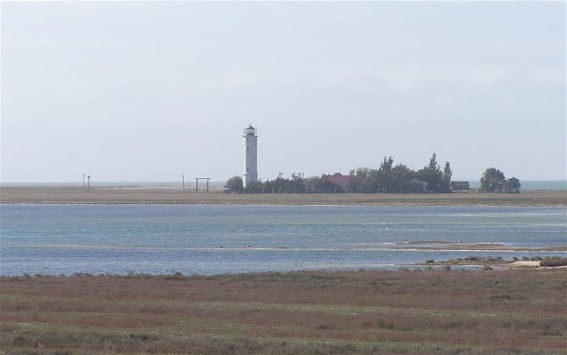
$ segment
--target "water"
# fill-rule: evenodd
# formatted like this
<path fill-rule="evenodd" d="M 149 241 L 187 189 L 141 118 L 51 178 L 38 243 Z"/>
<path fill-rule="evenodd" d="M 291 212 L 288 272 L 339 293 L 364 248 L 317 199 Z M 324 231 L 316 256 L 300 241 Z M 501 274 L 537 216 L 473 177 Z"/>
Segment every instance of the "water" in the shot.
<path fill-rule="evenodd" d="M 442 207 L 312 206 L 132 205 L 0 205 L 1 218 L 0 275 L 43 274 L 103 273 L 122 274 L 130 273 L 167 274 L 178 272 L 185 274 L 212 274 L 313 269 L 393 269 L 427 260 L 445 260 L 470 256 L 500 256 L 504 258 L 559 255 L 567 257 L 567 252 L 512 252 L 509 247 L 547 248 L 567 245 L 566 208 L 518 207 Z M 500 243 L 505 245 L 500 251 L 418 250 L 413 243 L 430 241 L 477 243 Z M 406 247 L 400 251 L 393 247 Z"/>

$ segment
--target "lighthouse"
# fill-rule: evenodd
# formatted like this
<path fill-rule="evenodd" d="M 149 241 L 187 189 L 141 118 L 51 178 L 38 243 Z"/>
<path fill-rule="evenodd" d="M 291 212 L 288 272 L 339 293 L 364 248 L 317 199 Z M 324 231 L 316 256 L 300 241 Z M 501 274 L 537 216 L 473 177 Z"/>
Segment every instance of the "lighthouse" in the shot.
<path fill-rule="evenodd" d="M 243 184 L 244 188 L 249 187 L 251 183 L 258 181 L 257 166 L 257 133 L 255 128 L 249 125 L 249 127 L 244 129 L 244 139 L 245 147 L 244 145 L 245 164 L 243 176 Z"/>

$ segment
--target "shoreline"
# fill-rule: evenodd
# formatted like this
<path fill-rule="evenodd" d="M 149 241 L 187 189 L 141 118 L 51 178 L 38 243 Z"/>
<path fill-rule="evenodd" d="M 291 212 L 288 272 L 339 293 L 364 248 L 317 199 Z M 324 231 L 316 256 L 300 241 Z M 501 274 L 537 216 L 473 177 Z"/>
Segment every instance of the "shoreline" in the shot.
<path fill-rule="evenodd" d="M 458 192 L 442 194 L 393 194 L 389 193 L 369 194 L 348 193 L 342 194 L 309 194 L 305 193 L 267 194 L 226 194 L 220 191 L 203 192 L 197 193 L 179 188 L 138 186 L 115 186 L 93 187 L 87 192 L 82 187 L 61 186 L 1 186 L 0 191 L 0 203 L 5 204 L 140 204 L 243 205 L 338 206 L 352 205 L 369 206 L 526 206 L 563 207 L 567 206 L 567 190 L 526 190 L 518 194 L 490 193 L 481 193 L 476 191 Z"/>
<path fill-rule="evenodd" d="M 413 242 L 397 243 L 390 248 L 393 250 L 413 250 L 436 251 L 485 251 L 508 252 L 567 252 L 567 246 L 537 247 L 515 247 L 500 243 L 465 243 L 457 242 L 435 241 L 420 241 L 418 242 Z"/>

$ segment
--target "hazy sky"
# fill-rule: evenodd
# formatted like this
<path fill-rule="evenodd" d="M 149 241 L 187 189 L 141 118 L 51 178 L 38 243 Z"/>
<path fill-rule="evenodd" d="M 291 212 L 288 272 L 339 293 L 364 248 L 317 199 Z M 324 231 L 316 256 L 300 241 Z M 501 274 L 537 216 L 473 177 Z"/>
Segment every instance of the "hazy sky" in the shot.
<path fill-rule="evenodd" d="M 455 178 L 478 179 L 486 168 L 493 166 L 521 179 L 566 179 L 566 2 L 94 2 L 1 2 L 1 181 L 80 181 L 84 172 L 91 172 L 95 181 L 177 181 L 183 171 L 187 177 L 208 176 L 221 181 L 243 173 L 243 129 L 250 124 L 258 127 L 258 176 L 264 180 L 301 171 L 307 176 L 343 172 L 359 167 L 377 168 L 386 154 L 416 170 L 424 166 L 435 151 L 441 164 L 450 160 Z"/>

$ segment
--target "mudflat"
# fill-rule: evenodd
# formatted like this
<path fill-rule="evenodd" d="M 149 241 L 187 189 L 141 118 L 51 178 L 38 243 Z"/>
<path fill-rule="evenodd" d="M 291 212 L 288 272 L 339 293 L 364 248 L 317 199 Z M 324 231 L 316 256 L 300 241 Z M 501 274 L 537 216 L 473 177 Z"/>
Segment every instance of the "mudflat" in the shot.
<path fill-rule="evenodd" d="M 466 192 L 459 192 L 444 194 L 311 194 L 302 193 L 292 194 L 226 194 L 220 191 L 206 192 L 197 193 L 174 187 L 138 186 L 113 186 L 95 187 L 87 191 L 80 187 L 66 187 L 2 186 L 0 190 L 0 203 L 69 204 L 77 203 L 94 204 L 219 204 L 246 205 L 430 205 L 456 206 L 461 205 L 512 206 L 567 206 L 567 191 L 555 190 L 541 190 L 523 191 L 517 194 Z"/>
<path fill-rule="evenodd" d="M 202 276 L 166 275 L 162 276 L 132 275 L 123 276 L 78 274 L 71 276 L 25 276 L 0 278 L 0 352 L 19 354 L 68 353 L 91 354 L 126 353 L 279 354 L 564 354 L 567 347 L 566 284 L 567 268 L 533 270 L 473 271 L 424 270 L 420 271 L 367 271 L 303 272 Z"/>

